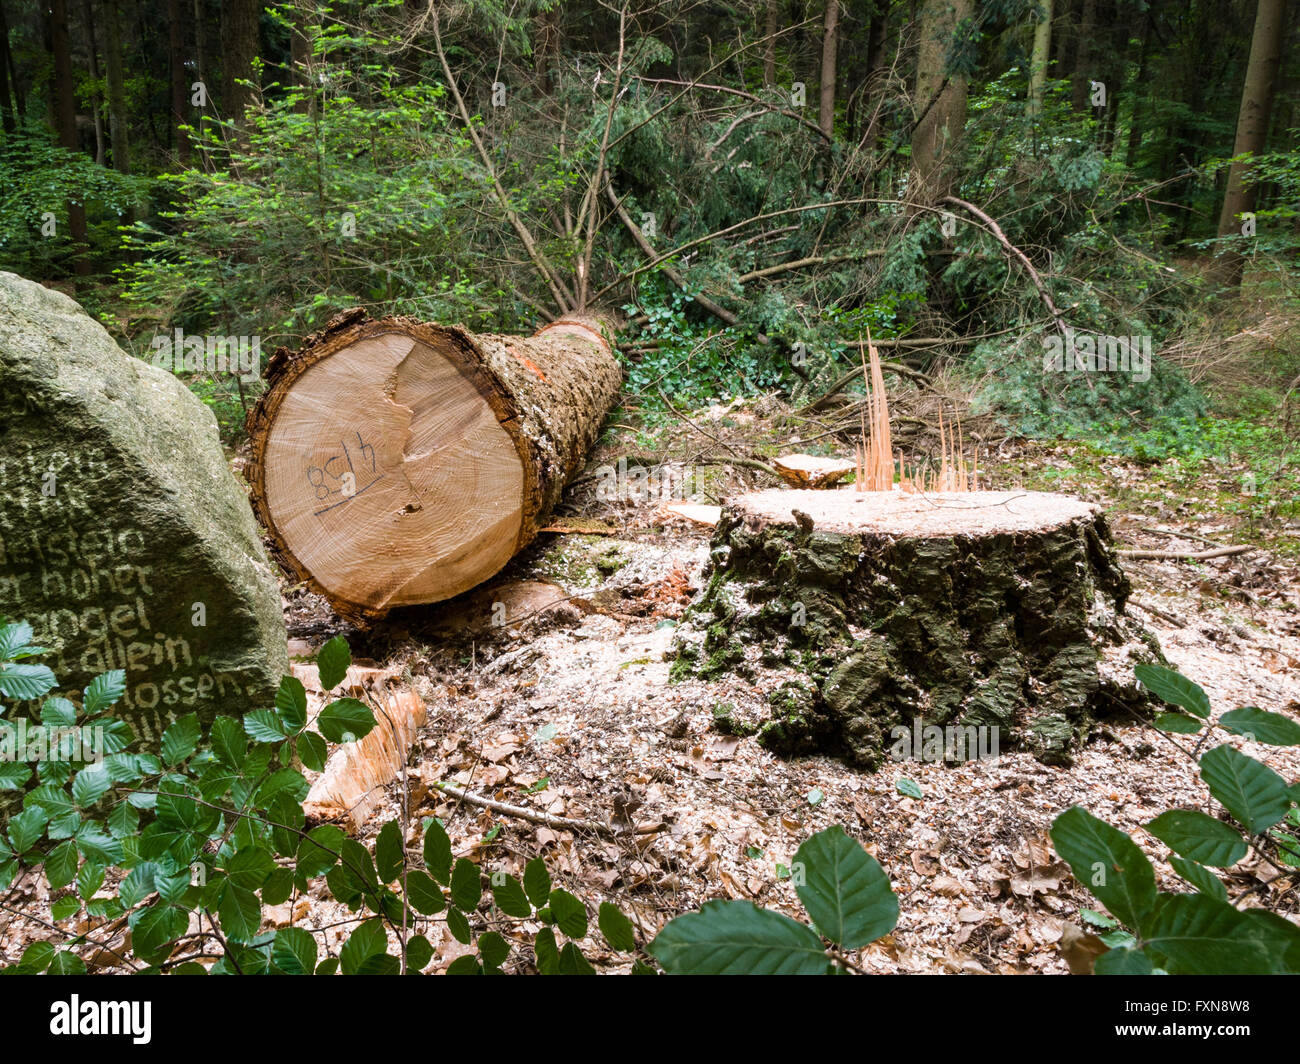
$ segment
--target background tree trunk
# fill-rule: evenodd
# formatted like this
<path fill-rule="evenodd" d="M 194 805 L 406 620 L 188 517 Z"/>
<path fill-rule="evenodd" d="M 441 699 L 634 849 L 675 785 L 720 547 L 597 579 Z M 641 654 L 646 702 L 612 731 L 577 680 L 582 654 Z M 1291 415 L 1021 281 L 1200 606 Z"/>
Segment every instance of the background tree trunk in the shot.
<path fill-rule="evenodd" d="M 50 38 L 54 72 L 54 102 L 58 145 L 71 151 L 80 151 L 77 133 L 73 71 L 70 51 L 69 26 L 66 0 L 51 0 L 49 11 Z M 67 205 L 69 233 L 74 246 L 73 265 L 75 274 L 81 278 L 90 274 L 88 254 L 86 213 L 83 203 L 69 200 Z"/>
<path fill-rule="evenodd" d="M 946 157 L 963 132 L 966 110 L 967 78 L 947 72 L 947 57 L 958 30 L 971 13 L 972 0 L 926 0 L 921 17 L 915 107 L 919 119 L 912 133 L 912 154 L 922 197 L 936 199 L 951 193 L 955 177 Z"/>
<path fill-rule="evenodd" d="M 223 54 L 223 91 L 222 106 L 225 117 L 237 121 L 242 120 L 245 108 L 255 100 L 255 90 L 239 81 L 253 79 L 253 62 L 260 54 L 259 19 L 259 0 L 223 0 L 221 11 Z"/>
<path fill-rule="evenodd" d="M 1259 0 L 1233 150 L 1234 157 L 1245 154 L 1258 155 L 1265 149 L 1286 26 L 1286 0 Z M 1254 210 L 1257 197 L 1257 186 L 1247 178 L 1248 162 L 1237 161 L 1231 165 L 1218 226 L 1218 236 L 1227 237 L 1240 233 L 1240 215 Z M 1239 287 L 1244 269 L 1244 258 L 1238 250 L 1232 248 L 1222 251 L 1216 258 L 1213 271 L 1214 279 L 1225 288 L 1234 290 Z"/>
<path fill-rule="evenodd" d="M 106 64 L 110 119 L 110 139 L 113 167 L 122 174 L 131 173 L 128 133 L 128 115 L 125 96 L 123 50 L 118 5 L 117 0 L 106 0 L 106 23 L 107 41 Z"/>
<path fill-rule="evenodd" d="M 1028 99 L 1028 114 L 1035 119 L 1041 116 L 1044 92 L 1050 58 L 1051 42 L 1052 36 L 1053 0 L 1038 0 L 1030 68 Z"/>
<path fill-rule="evenodd" d="M 171 125 L 177 158 L 183 165 L 188 163 L 190 152 L 189 140 L 180 127 L 188 122 L 188 103 L 189 89 L 185 66 L 185 26 L 182 13 L 182 0 L 167 0 L 170 89 Z"/>
<path fill-rule="evenodd" d="M 833 139 L 836 96 L 837 64 L 837 36 L 839 16 L 839 0 L 826 0 L 820 78 L 819 127 L 828 140 Z"/>

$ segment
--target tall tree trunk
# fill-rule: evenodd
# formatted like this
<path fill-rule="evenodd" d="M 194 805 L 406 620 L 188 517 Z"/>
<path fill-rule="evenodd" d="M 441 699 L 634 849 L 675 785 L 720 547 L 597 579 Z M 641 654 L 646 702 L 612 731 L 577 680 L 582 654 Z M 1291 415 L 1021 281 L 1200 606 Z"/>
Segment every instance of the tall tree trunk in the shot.
<path fill-rule="evenodd" d="M 1286 26 L 1286 0 L 1258 0 L 1249 60 L 1245 77 L 1233 151 L 1233 156 L 1258 155 L 1265 149 Z M 1247 177 L 1248 162 L 1237 161 L 1231 165 L 1218 228 L 1218 236 L 1224 237 L 1239 234 L 1241 225 L 1240 216 L 1255 209 L 1258 187 Z M 1235 249 L 1226 249 L 1217 256 L 1212 273 L 1215 280 L 1228 289 L 1235 290 L 1239 287 L 1244 269 L 1244 257 Z"/>
<path fill-rule="evenodd" d="M 308 10 L 303 0 L 299 0 L 294 7 L 291 37 L 291 62 L 294 86 L 304 94 L 304 98 L 298 102 L 295 108 L 299 113 L 311 113 L 314 102 L 311 68 L 311 41 L 314 29 L 309 20 Z"/>
<path fill-rule="evenodd" d="M 106 61 L 110 122 L 110 139 L 113 167 L 120 173 L 126 174 L 131 173 L 127 125 L 128 117 L 125 95 L 123 63 L 123 53 L 118 0 L 107 0 L 106 7 L 107 48 Z"/>
<path fill-rule="evenodd" d="M 1142 142 L 1144 131 L 1150 35 L 1151 18 L 1149 10 L 1144 15 L 1137 31 L 1137 36 L 1140 42 L 1137 74 L 1133 86 L 1129 129 L 1125 152 L 1125 166 L 1131 168 L 1135 166 L 1137 154 Z"/>
<path fill-rule="evenodd" d="M 96 85 L 92 100 L 92 115 L 96 144 L 95 160 L 98 165 L 105 165 L 105 145 L 103 124 L 102 107 L 98 85 L 100 75 L 93 12 L 90 0 L 82 0 L 83 17 L 86 25 L 88 41 L 88 65 L 91 78 Z"/>
<path fill-rule="evenodd" d="M 182 165 L 187 164 L 190 157 L 189 139 L 180 127 L 187 123 L 188 109 L 188 83 L 185 66 L 185 29 L 182 0 L 167 0 L 167 13 L 169 28 L 168 47 L 169 53 L 171 125 L 177 159 Z"/>
<path fill-rule="evenodd" d="M 5 132 L 11 134 L 15 131 L 17 113 L 14 96 L 10 90 L 9 72 L 10 66 L 9 59 L 8 28 L 3 5 L 0 1 L 0 35 L 3 39 L 2 44 L 3 50 L 0 54 L 0 121 Z"/>
<path fill-rule="evenodd" d="M 66 0 L 50 0 L 49 14 L 50 38 L 54 72 L 54 94 L 55 126 L 60 146 L 71 151 L 79 150 L 76 123 L 73 70 L 70 51 L 69 26 Z M 78 277 L 88 276 L 91 270 L 88 257 L 87 226 L 84 203 L 69 200 L 67 204 L 70 236 L 74 245 L 73 270 Z"/>
<path fill-rule="evenodd" d="M 223 56 L 223 109 L 227 117 L 237 121 L 242 120 L 246 107 L 255 100 L 255 91 L 248 86 L 239 84 L 240 80 L 253 79 L 253 63 L 259 54 L 259 0 L 223 0 L 221 9 Z"/>
<path fill-rule="evenodd" d="M 1076 111 L 1082 111 L 1089 108 L 1090 90 L 1090 83 L 1094 76 L 1093 63 L 1097 0 L 1084 0 L 1080 22 L 1078 28 L 1072 75 L 1072 105 Z"/>
<path fill-rule="evenodd" d="M 833 139 L 835 111 L 837 71 L 837 36 L 839 16 L 839 0 L 826 0 L 820 78 L 819 127 L 828 140 Z"/>
<path fill-rule="evenodd" d="M 1044 92 L 1050 58 L 1052 34 L 1053 0 L 1038 0 L 1035 12 L 1036 19 L 1029 74 L 1028 113 L 1034 119 L 1041 117 Z"/>
<path fill-rule="evenodd" d="M 884 94 L 889 72 L 885 59 L 885 49 L 888 27 L 888 4 L 879 4 L 873 8 L 868 33 L 867 64 L 868 71 L 865 101 L 869 116 L 863 143 L 867 149 L 874 152 L 878 147 L 882 125 Z"/>
<path fill-rule="evenodd" d="M 925 0 L 921 15 L 915 106 L 918 119 L 911 138 L 913 160 L 920 187 L 918 192 L 921 199 L 937 199 L 952 192 L 955 176 L 949 155 L 964 129 L 967 97 L 967 78 L 948 71 L 946 58 L 956 36 L 971 13 L 972 0 Z"/>
<path fill-rule="evenodd" d="M 778 16 L 779 12 L 778 0 L 766 0 L 765 7 L 763 65 L 763 78 L 765 87 L 773 87 L 776 83 L 776 40 L 775 36 L 778 32 L 779 26 Z"/>

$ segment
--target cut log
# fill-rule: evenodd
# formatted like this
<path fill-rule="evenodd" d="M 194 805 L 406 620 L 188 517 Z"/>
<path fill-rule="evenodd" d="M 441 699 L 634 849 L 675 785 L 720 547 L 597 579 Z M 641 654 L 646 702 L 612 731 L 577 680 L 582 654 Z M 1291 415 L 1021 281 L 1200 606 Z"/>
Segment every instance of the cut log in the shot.
<path fill-rule="evenodd" d="M 605 322 L 596 318 L 564 318 L 528 338 L 486 335 L 401 317 L 367 321 L 359 307 L 340 315 L 296 352 L 278 351 L 267 367 L 268 390 L 248 419 L 252 453 L 248 469 L 254 507 L 282 564 L 352 621 L 378 618 L 394 607 L 444 601 L 490 578 L 536 536 L 542 518 L 581 466 L 622 383 Z"/>
<path fill-rule="evenodd" d="M 924 495 L 843 490 L 759 491 L 728 503 L 714 535 L 706 585 L 678 629 L 673 677 L 711 679 L 727 673 L 771 692 L 761 711 L 733 710 L 718 721 L 728 731 L 757 734 L 761 744 L 781 753 L 835 753 L 862 767 L 877 768 L 888 756 L 956 759 L 1021 748 L 1050 763 L 1066 763 L 1097 717 L 1151 708 L 1132 675 L 1137 661 L 1163 661 L 1154 637 L 1123 612 L 1130 586 L 1118 563 L 1101 509 L 1076 499 L 1040 493 L 977 492 Z M 932 747 L 929 728 L 964 741 L 952 757 L 946 740 Z"/>
<path fill-rule="evenodd" d="M 772 459 L 771 464 L 785 481 L 795 488 L 829 488 L 855 470 L 855 462 L 801 454 L 791 454 Z"/>

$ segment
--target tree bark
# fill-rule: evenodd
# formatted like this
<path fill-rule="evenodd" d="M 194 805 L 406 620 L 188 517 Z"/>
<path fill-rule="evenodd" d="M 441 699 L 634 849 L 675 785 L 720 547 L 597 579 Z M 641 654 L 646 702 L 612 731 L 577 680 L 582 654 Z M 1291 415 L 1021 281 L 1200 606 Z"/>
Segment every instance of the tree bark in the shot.
<path fill-rule="evenodd" d="M 259 55 L 259 0 L 224 0 L 221 7 L 223 54 L 223 107 L 226 117 L 237 122 L 242 121 L 245 109 L 255 100 L 255 89 L 238 82 L 254 78 L 253 62 Z"/>
<path fill-rule="evenodd" d="M 20 90 L 9 44 L 9 31 L 3 3 L 0 2 L 0 69 L 0 108 L 3 112 L 3 127 L 6 132 L 13 132 L 17 121 L 23 111 L 23 100 Z M 12 82 L 12 94 L 9 88 Z"/>
<path fill-rule="evenodd" d="M 1031 118 L 1041 118 L 1044 91 L 1050 58 L 1053 10 L 1053 0 L 1038 0 L 1030 68 L 1028 100 L 1028 112 Z"/>
<path fill-rule="evenodd" d="M 490 578 L 535 537 L 543 516 L 558 500 L 566 483 L 579 469 L 620 389 L 621 373 L 600 318 L 563 318 L 528 338 L 481 335 L 403 317 L 366 321 L 360 307 L 336 317 L 325 330 L 308 338 L 297 354 L 278 351 L 267 367 L 268 390 L 248 419 L 253 454 L 248 469 L 255 511 L 271 535 L 273 550 L 288 570 L 326 597 L 341 615 L 360 621 L 379 617 L 395 607 L 446 600 Z"/>
<path fill-rule="evenodd" d="M 1132 679 L 1132 660 L 1160 660 L 1154 639 L 1124 613 L 1130 584 L 1119 567 L 1104 517 L 1094 505 L 1057 495 L 985 492 L 913 496 L 897 491 L 777 490 L 746 494 L 725 506 L 713 537 L 706 585 L 678 627 L 673 677 L 711 679 L 731 673 L 753 683 L 758 665 L 765 666 L 766 708 L 738 710 L 721 723 L 726 731 L 757 734 L 759 743 L 779 754 L 829 753 L 871 770 L 884 763 L 897 728 L 908 734 L 932 726 L 992 731 L 994 749 L 1026 749 L 1046 763 L 1067 764 L 1096 719 L 1124 703 L 1135 708 L 1149 704 Z"/>
<path fill-rule="evenodd" d="M 100 76 L 94 18 L 90 0 L 82 0 L 83 17 L 86 27 L 87 41 L 88 68 L 92 80 L 97 84 Z M 96 144 L 95 159 L 98 165 L 105 165 L 105 146 L 102 107 L 97 88 L 92 96 L 92 118 Z"/>
<path fill-rule="evenodd" d="M 1096 30 L 1096 16 L 1097 0 L 1084 0 L 1081 17 L 1077 32 L 1072 75 L 1072 106 L 1077 111 L 1083 111 L 1089 108 L 1090 92 L 1090 83 L 1093 79 L 1092 58 L 1094 53 L 1093 40 Z"/>
<path fill-rule="evenodd" d="M 763 61 L 763 78 L 765 87 L 773 87 L 776 83 L 776 41 L 775 37 L 779 28 L 778 16 L 779 12 L 778 0 L 766 0 L 765 5 Z"/>
<path fill-rule="evenodd" d="M 188 83 L 185 66 L 185 27 L 182 0 L 167 0 L 170 90 L 171 126 L 177 158 L 182 165 L 187 164 L 190 157 L 189 138 L 180 127 L 188 123 Z"/>
<path fill-rule="evenodd" d="M 828 140 L 833 139 L 835 113 L 837 70 L 837 39 L 839 15 L 839 0 L 826 0 L 820 78 L 819 127 Z"/>
<path fill-rule="evenodd" d="M 79 151 L 76 123 L 76 109 L 66 0 L 50 0 L 49 19 L 54 73 L 54 93 L 55 125 L 60 146 L 71 151 Z M 74 246 L 73 257 L 74 272 L 79 277 L 89 276 L 90 264 L 88 256 L 87 227 L 84 203 L 69 200 L 67 204 L 70 236 Z"/>
<path fill-rule="evenodd" d="M 1265 150 L 1286 26 L 1286 0 L 1258 0 L 1249 60 L 1245 77 L 1233 151 L 1234 157 L 1246 154 L 1257 156 Z M 1240 234 L 1240 215 L 1254 211 L 1257 198 L 1257 185 L 1248 179 L 1249 161 L 1236 161 L 1231 165 L 1218 227 L 1220 238 Z M 1227 290 L 1239 289 L 1244 269 L 1244 257 L 1237 249 L 1228 247 L 1217 255 L 1212 272 L 1215 280 Z"/>
<path fill-rule="evenodd" d="M 128 131 L 128 116 L 125 94 L 123 52 L 118 0 L 107 0 L 105 5 L 107 38 L 106 69 L 109 102 L 110 132 L 110 143 L 114 170 L 124 174 L 131 173 Z"/>
<path fill-rule="evenodd" d="M 947 62 L 949 51 L 972 8 L 972 0 L 926 0 L 921 15 L 915 106 L 918 120 L 911 137 L 913 161 L 919 181 L 921 198 L 936 198 L 950 193 L 954 187 L 955 175 L 951 162 L 951 150 L 964 130 L 967 93 L 967 78 L 949 71 Z"/>

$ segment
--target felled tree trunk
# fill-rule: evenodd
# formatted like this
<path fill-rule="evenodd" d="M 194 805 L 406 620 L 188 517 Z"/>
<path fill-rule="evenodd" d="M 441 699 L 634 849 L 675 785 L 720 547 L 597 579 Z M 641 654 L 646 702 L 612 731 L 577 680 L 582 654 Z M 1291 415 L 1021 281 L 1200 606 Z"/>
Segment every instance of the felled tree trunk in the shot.
<path fill-rule="evenodd" d="M 296 354 L 278 351 L 267 367 L 268 390 L 249 417 L 253 503 L 283 565 L 327 598 L 339 613 L 354 620 L 374 619 L 399 606 L 437 602 L 457 595 L 494 575 L 535 536 L 542 516 L 556 503 L 567 481 L 579 470 L 621 385 L 621 374 L 602 320 L 566 317 L 529 338 L 483 335 L 402 317 L 367 321 L 359 307 L 336 318 L 323 331 L 308 338 Z"/>
<path fill-rule="evenodd" d="M 873 769 L 888 756 L 926 757 L 911 741 L 929 726 L 957 729 L 982 752 L 1026 748 L 1047 763 L 1066 763 L 1096 717 L 1145 705 L 1131 672 L 1138 660 L 1162 660 L 1154 639 L 1123 613 L 1130 585 L 1116 563 L 1107 526 L 1098 507 L 1065 497 L 1038 493 L 983 492 L 924 495 L 850 491 L 764 490 L 726 505 L 715 532 L 708 582 L 679 632 L 674 676 L 711 678 L 729 672 L 753 680 L 766 668 L 767 708 L 757 715 L 720 716 L 719 724 L 740 733 L 757 732 L 761 743 L 781 753 L 828 752 Z"/>

